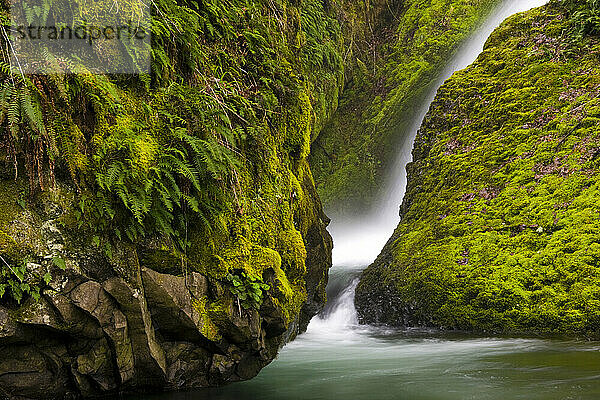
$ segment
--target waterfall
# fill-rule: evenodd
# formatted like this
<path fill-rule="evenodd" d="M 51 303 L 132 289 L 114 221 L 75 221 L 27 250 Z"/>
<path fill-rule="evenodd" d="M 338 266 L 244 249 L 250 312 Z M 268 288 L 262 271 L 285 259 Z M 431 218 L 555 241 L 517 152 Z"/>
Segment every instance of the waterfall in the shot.
<path fill-rule="evenodd" d="M 476 60 L 477 56 L 482 52 L 486 40 L 502 21 L 513 14 L 544 5 L 548 0 L 516 0 L 504 2 L 496 8 L 486 20 L 460 47 L 453 58 L 449 61 L 445 68 L 430 85 L 430 90 L 417 108 L 407 131 L 402 133 L 396 159 L 387 179 L 387 184 L 380 201 L 375 204 L 373 211 L 367 214 L 350 221 L 332 221 L 329 229 L 334 239 L 333 260 L 333 267 L 330 274 L 330 284 L 328 288 L 329 304 L 322 314 L 314 318 L 309 327 L 309 333 L 317 329 L 324 331 L 334 331 L 358 325 L 354 306 L 354 290 L 357 284 L 360 271 L 374 261 L 399 222 L 398 210 L 406 190 L 406 164 L 412 160 L 412 146 L 418 130 L 439 88 L 454 72 L 465 68 Z M 339 290 L 340 283 L 344 287 Z"/>

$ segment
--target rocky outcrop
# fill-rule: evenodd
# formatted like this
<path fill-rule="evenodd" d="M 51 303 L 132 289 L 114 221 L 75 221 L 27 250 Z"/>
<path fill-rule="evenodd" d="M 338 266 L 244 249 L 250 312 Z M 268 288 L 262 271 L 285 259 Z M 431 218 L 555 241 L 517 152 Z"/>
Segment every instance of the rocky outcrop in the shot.
<path fill-rule="evenodd" d="M 361 322 L 493 332 L 553 332 L 597 336 L 600 321 L 598 255 L 599 232 L 598 147 L 600 68 L 595 52 L 598 47 L 597 29 L 590 26 L 591 3 L 571 2 L 582 9 L 574 13 L 563 3 L 555 3 L 509 18 L 491 36 L 478 60 L 465 70 L 456 73 L 440 89 L 417 136 L 413 152 L 414 162 L 408 165 L 408 182 L 406 195 L 400 209 L 402 220 L 380 256 L 363 274 L 356 291 L 356 304 Z"/>
<path fill-rule="evenodd" d="M 162 274 L 143 268 L 141 285 L 130 285 L 121 278 L 114 277 L 100 283 L 75 273 L 64 274 L 52 285 L 57 293 L 45 294 L 39 302 L 31 302 L 14 312 L 1 307 L 0 316 L 3 327 L 0 349 L 3 355 L 0 361 L 0 386 L 5 395 L 38 398 L 61 398 L 80 395 L 90 396 L 102 393 L 136 389 L 155 390 L 214 385 L 254 377 L 262 367 L 270 362 L 283 342 L 282 329 L 272 329 L 273 324 L 285 325 L 282 315 L 267 315 L 271 322 L 262 327 L 259 312 L 243 310 L 241 314 L 232 300 L 220 311 L 223 319 L 220 323 L 222 335 L 218 337 L 207 337 L 200 312 L 191 302 L 209 295 L 208 279 L 198 274 L 192 274 L 187 285 L 184 278 Z M 279 336 L 270 335 L 266 332 L 278 332 Z"/>
<path fill-rule="evenodd" d="M 38 270 L 49 273 L 52 278 L 43 290 L 39 301 L 29 296 L 20 304 L 8 301 L 0 302 L 0 397 L 13 399 L 55 399 L 89 397 L 128 391 L 154 391 L 213 386 L 252 378 L 277 355 L 278 349 L 304 329 L 310 319 L 325 303 L 324 289 L 330 264 L 331 240 L 325 230 L 325 222 L 319 220 L 308 228 L 305 240 L 309 250 L 305 258 L 306 272 L 300 276 L 305 295 L 298 289 L 294 296 L 300 296 L 299 311 L 294 311 L 294 302 L 281 293 L 283 284 L 290 285 L 279 264 L 265 265 L 261 276 L 270 287 L 258 309 L 242 307 L 226 279 L 191 271 L 185 274 L 160 273 L 138 260 L 138 254 L 152 252 L 152 241 L 133 246 L 116 246 L 112 260 L 96 248 L 73 247 L 78 242 L 58 223 L 68 210 L 64 207 L 71 191 L 63 186 L 36 199 L 34 208 L 12 209 L 12 219 L 6 217 L 2 230 L 20 242 L 28 242 L 38 253 L 29 260 Z M 51 260 L 59 250 L 67 267 L 63 269 Z M 154 264 L 166 270 L 177 270 L 177 266 L 163 264 Z M 16 200 L 10 193 L 4 192 L 6 201 Z M 15 188 L 14 184 L 6 182 L 4 188 Z"/>
<path fill-rule="evenodd" d="M 47 47 L 40 64 L 51 64 L 57 75 L 27 74 L 5 67 L 0 74 L 0 322 L 0 398 L 63 398 L 220 385 L 253 377 L 274 358 L 282 345 L 300 333 L 323 306 L 332 244 L 307 159 L 310 145 L 335 108 L 343 79 L 343 1 L 204 1 L 153 0 L 151 21 L 153 30 L 151 75 L 73 74 L 84 60 L 63 58 Z M 56 2 L 45 11 L 44 19 L 60 21 L 66 3 Z M 98 45 L 90 49 L 99 60 L 111 60 L 111 46 Z M 92 13 L 114 13 L 114 6 L 99 2 Z M 10 16 L 9 3 L 0 5 L 1 15 Z"/>

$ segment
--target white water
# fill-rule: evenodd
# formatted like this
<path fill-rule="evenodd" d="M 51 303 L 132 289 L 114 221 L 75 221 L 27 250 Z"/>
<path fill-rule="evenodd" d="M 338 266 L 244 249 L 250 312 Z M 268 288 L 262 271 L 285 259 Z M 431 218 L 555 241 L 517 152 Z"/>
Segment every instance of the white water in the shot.
<path fill-rule="evenodd" d="M 465 68 L 474 62 L 481 52 L 488 37 L 506 18 L 516 13 L 528 10 L 545 4 L 548 0 L 523 0 L 519 1 L 506 1 L 495 9 L 483 25 L 472 34 L 466 42 L 462 44 L 454 56 L 430 86 L 429 92 L 424 96 L 420 107 L 416 107 L 416 112 L 407 132 L 403 132 L 401 143 L 395 163 L 389 175 L 387 188 L 381 200 L 374 206 L 374 210 L 366 216 L 358 216 L 352 221 L 332 221 L 329 229 L 334 240 L 333 259 L 333 267 L 330 272 L 330 290 L 332 285 L 342 286 L 343 290 L 327 291 L 330 303 L 324 313 L 312 319 L 305 334 L 296 340 L 300 343 L 309 340 L 340 340 L 341 338 L 361 340 L 361 333 L 369 332 L 372 328 L 359 326 L 354 303 L 354 290 L 358 282 L 358 276 L 363 269 L 373 262 L 393 232 L 400 220 L 398 211 L 406 189 L 406 166 L 412 159 L 412 147 L 419 128 L 439 88 L 454 72 Z"/>
<path fill-rule="evenodd" d="M 347 285 L 340 295 L 334 292 L 335 298 L 329 297 L 331 302 L 325 312 L 312 320 L 305 335 L 297 340 L 308 340 L 312 338 L 333 339 L 343 336 L 355 336 L 367 328 L 358 326 L 358 321 L 354 304 L 354 290 L 357 284 L 360 271 L 373 262 L 400 221 L 399 208 L 405 192 L 407 180 L 406 166 L 412 159 L 412 147 L 419 128 L 440 86 L 457 71 L 465 68 L 474 62 L 483 49 L 488 37 L 506 18 L 516 13 L 544 5 L 549 0 L 522 0 L 520 1 L 506 1 L 494 10 L 483 25 L 476 30 L 459 49 L 430 87 L 420 106 L 415 108 L 417 110 L 407 132 L 403 133 L 395 164 L 389 174 L 387 187 L 381 200 L 374 206 L 374 210 L 366 216 L 360 216 L 350 221 L 332 221 L 329 229 L 334 240 L 333 259 L 333 267 L 330 273 L 330 282 L 338 285 L 345 280 Z"/>

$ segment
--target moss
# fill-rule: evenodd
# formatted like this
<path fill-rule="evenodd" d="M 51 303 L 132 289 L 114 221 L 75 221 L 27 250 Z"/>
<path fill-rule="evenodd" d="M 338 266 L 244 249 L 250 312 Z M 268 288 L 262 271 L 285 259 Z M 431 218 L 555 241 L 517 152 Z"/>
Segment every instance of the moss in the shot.
<path fill-rule="evenodd" d="M 289 281 L 284 271 L 279 269 L 275 271 L 275 279 L 277 283 L 274 292 L 273 302 L 280 307 L 283 312 L 285 319 L 287 325 L 297 317 L 303 304 L 306 299 L 307 295 L 305 286 L 301 283 L 293 283 Z"/>
<path fill-rule="evenodd" d="M 48 251 L 47 246 L 37 225 L 40 218 L 37 212 L 28 207 L 28 188 L 26 183 L 22 180 L 0 180 L 0 255 L 4 256 L 12 263 L 17 264 L 31 255 L 47 255 Z"/>
<path fill-rule="evenodd" d="M 297 102 L 288 113 L 288 121 L 286 125 L 286 134 L 285 145 L 291 154 L 299 159 L 303 159 L 307 157 L 310 151 L 311 136 L 313 121 L 313 108 L 309 97 L 305 90 L 298 94 Z"/>
<path fill-rule="evenodd" d="M 415 112 L 412 108 L 429 89 L 429 84 L 458 48 L 460 44 L 478 25 L 499 1 L 493 0 L 464 1 L 460 0 L 436 0 L 432 1 L 415 1 L 384 3 L 381 9 L 377 7 L 378 2 L 365 13 L 373 13 L 380 25 L 370 24 L 366 27 L 365 40 L 348 43 L 353 52 L 349 58 L 345 87 L 340 100 L 340 106 L 314 143 L 310 159 L 320 196 L 331 215 L 341 215 L 367 209 L 378 196 L 386 177 L 385 172 L 393 163 L 397 146 L 401 142 Z M 357 21 L 364 21 L 365 17 L 360 16 Z"/>
<path fill-rule="evenodd" d="M 29 75 L 14 88 L 41 110 L 41 125 L 46 125 L 41 154 L 30 154 L 28 139 L 37 127 L 27 123 L 19 124 L 15 143 L 6 143 L 18 153 L 6 155 L 4 164 L 34 158 L 44 178 L 38 180 L 39 170 L 27 170 L 34 189 L 47 193 L 54 177 L 59 185 L 71 185 L 72 198 L 62 204 L 60 220 L 69 253 L 90 252 L 98 260 L 121 275 L 130 276 L 135 264 L 127 262 L 133 245 L 145 267 L 178 275 L 187 268 L 219 281 L 238 269 L 259 280 L 271 269 L 284 287 L 279 298 L 292 319 L 306 297 L 306 251 L 303 241 L 310 227 L 326 235 L 319 202 L 306 160 L 311 142 L 336 107 L 343 77 L 342 1 L 327 3 L 318 0 L 273 2 L 260 0 L 210 1 L 185 5 L 169 0 L 159 0 L 153 6 L 161 10 L 154 15 L 152 78 L 93 75 L 60 75 L 54 79 Z M 36 198 L 30 203 L 39 205 L 51 199 Z M 12 82 L 6 74 L 0 74 L 0 80 Z M 314 266 L 325 270 L 328 264 Z M 96 277 L 92 269 L 85 272 Z"/>
<path fill-rule="evenodd" d="M 0 184 L 0 252 L 8 256 L 13 260 L 20 260 L 24 255 L 21 246 L 17 242 L 12 231 L 10 223 L 18 216 L 21 211 L 18 204 L 19 194 L 23 187 L 14 182 L 8 181 L 2 181 Z"/>
<path fill-rule="evenodd" d="M 221 257 L 228 266 L 229 271 L 238 270 L 243 270 L 249 277 L 258 278 L 262 277 L 264 271 L 271 268 L 276 269 L 281 268 L 281 256 L 274 250 L 254 245 L 245 240 L 241 239 L 232 248 L 225 250 L 221 253 Z"/>
<path fill-rule="evenodd" d="M 302 278 L 306 273 L 305 259 L 307 255 L 303 239 L 300 233 L 294 229 L 290 231 L 284 231 L 279 234 L 278 241 L 277 250 L 281 257 L 281 264 L 285 272 L 292 280 Z"/>
<path fill-rule="evenodd" d="M 161 273 L 176 275 L 182 275 L 181 255 L 166 247 L 159 249 L 150 249 L 143 252 L 143 255 L 140 261 L 146 267 Z"/>
<path fill-rule="evenodd" d="M 198 323 L 201 328 L 200 332 L 205 337 L 213 342 L 217 342 L 221 340 L 222 336 L 217 325 L 213 322 L 213 318 L 223 317 L 223 313 L 225 313 L 225 318 L 229 317 L 229 315 L 220 303 L 209 303 L 208 299 L 205 297 L 198 299 L 193 299 L 192 304 L 199 315 L 199 319 Z"/>
<path fill-rule="evenodd" d="M 12 220 L 19 212 L 19 203 L 20 193 L 25 191 L 24 185 L 13 181 L 3 180 L 0 183 L 0 194 L 1 192 L 0 201 L 0 224 L 4 225 Z"/>
<path fill-rule="evenodd" d="M 392 292 L 392 312 L 380 322 L 485 331 L 582 333 L 596 336 L 599 324 L 600 272 L 598 268 L 600 193 L 597 178 L 598 166 L 597 97 L 600 80 L 597 58 L 589 49 L 598 47 L 598 38 L 590 37 L 574 43 L 562 33 L 570 31 L 570 23 L 561 5 L 557 4 L 512 17 L 496 30 L 476 62 L 447 81 L 440 90 L 418 135 L 414 150 L 415 162 L 408 165 L 409 179 L 406 196 L 401 208 L 402 220 L 384 254 L 365 273 L 357 290 L 357 302 L 363 319 L 370 320 L 370 311 L 377 318 L 373 300 Z"/>

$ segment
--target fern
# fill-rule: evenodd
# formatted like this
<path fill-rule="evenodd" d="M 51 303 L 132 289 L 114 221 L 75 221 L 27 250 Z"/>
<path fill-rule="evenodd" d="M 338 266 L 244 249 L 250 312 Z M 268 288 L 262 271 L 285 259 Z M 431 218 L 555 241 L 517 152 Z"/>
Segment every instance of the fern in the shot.
<path fill-rule="evenodd" d="M 80 223 L 100 232 L 119 232 L 118 236 L 134 242 L 149 233 L 163 232 L 176 238 L 181 245 L 187 219 L 193 219 L 210 231 L 221 219 L 220 215 L 236 196 L 234 175 L 246 163 L 239 149 L 244 143 L 246 136 L 262 130 L 262 126 L 279 124 L 272 105 L 281 106 L 298 79 L 289 77 L 289 61 L 298 58 L 296 54 L 286 54 L 285 69 L 279 66 L 278 57 L 285 35 L 277 30 L 287 22 L 276 22 L 263 15 L 264 4 L 210 0 L 197 3 L 172 0 L 152 0 L 152 75 L 136 78 L 92 74 L 32 76 L 20 79 L 11 72 L 10 63 L 0 61 L 0 123 L 3 127 L 3 145 L 12 149 L 11 156 L 29 161 L 28 175 L 40 178 L 43 168 L 64 170 L 75 184 L 81 198 L 85 198 Z M 45 67 L 64 72 L 86 70 L 73 60 L 59 60 L 48 51 L 42 51 Z M 306 29 L 316 30 L 322 38 L 330 27 L 318 25 L 318 19 L 306 18 Z M 331 63 L 334 58 L 325 42 L 318 63 Z M 285 8 L 276 4 L 278 18 L 286 18 Z M 309 6 L 321 13 L 323 5 L 311 0 Z M 267 106 L 263 94 L 276 99 Z M 267 145 L 255 137 L 264 153 Z M 40 10 L 36 17 L 52 18 Z M 256 113 L 266 115 L 261 120 Z"/>

